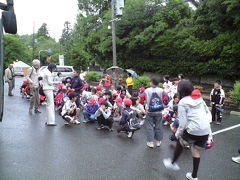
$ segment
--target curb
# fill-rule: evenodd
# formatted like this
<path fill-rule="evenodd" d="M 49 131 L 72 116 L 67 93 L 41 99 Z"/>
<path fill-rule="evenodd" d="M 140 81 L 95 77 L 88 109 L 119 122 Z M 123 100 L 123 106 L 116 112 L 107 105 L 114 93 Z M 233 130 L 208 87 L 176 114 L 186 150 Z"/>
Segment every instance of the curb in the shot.
<path fill-rule="evenodd" d="M 231 115 L 235 115 L 240 116 L 240 112 L 235 111 L 231 111 L 230 113 Z"/>

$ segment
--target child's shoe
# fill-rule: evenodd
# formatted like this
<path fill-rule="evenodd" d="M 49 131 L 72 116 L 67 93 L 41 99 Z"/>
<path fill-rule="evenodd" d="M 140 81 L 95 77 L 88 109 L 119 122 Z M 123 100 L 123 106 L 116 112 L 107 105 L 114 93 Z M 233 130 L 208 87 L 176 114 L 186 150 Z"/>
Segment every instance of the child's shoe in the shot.
<path fill-rule="evenodd" d="M 192 173 L 188 172 L 186 175 L 186 178 L 189 180 L 198 180 L 198 178 L 194 178 L 192 177 Z"/>
<path fill-rule="evenodd" d="M 176 163 L 172 163 L 172 162 L 171 158 L 167 158 L 169 159 L 164 159 L 163 162 L 164 166 L 168 169 L 176 171 L 180 170 L 180 168 Z"/>
<path fill-rule="evenodd" d="M 154 148 L 154 143 L 152 142 L 147 142 L 147 146 L 150 148 Z"/>

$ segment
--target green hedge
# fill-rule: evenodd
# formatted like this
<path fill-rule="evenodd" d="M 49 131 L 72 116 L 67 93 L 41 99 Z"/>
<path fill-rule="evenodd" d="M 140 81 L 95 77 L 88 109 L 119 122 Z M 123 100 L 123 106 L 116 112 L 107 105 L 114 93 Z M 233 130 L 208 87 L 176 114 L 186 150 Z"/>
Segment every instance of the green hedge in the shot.
<path fill-rule="evenodd" d="M 139 76 L 139 78 L 138 79 L 134 79 L 134 88 L 138 89 L 139 88 L 144 87 L 145 88 L 149 88 L 150 86 L 150 81 L 151 81 L 149 77 L 147 76 Z M 159 83 L 158 87 L 163 88 L 163 83 Z"/>
<path fill-rule="evenodd" d="M 234 83 L 234 88 L 231 93 L 232 93 L 232 100 L 235 102 L 240 104 L 240 81 L 236 81 L 235 85 Z"/>
<path fill-rule="evenodd" d="M 98 80 L 102 77 L 101 76 L 99 73 L 95 72 L 89 72 L 86 74 L 86 78 L 87 82 L 95 82 L 100 81 Z"/>
<path fill-rule="evenodd" d="M 134 88 L 138 88 L 136 89 L 143 87 L 148 88 L 146 87 L 150 87 L 150 78 L 146 76 L 139 76 L 138 79 L 134 79 Z"/>

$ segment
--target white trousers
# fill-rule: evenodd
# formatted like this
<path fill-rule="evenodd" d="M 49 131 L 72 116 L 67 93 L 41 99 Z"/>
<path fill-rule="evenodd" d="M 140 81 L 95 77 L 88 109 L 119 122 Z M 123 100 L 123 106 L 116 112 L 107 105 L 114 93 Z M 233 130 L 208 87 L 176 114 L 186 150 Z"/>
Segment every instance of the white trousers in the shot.
<path fill-rule="evenodd" d="M 46 97 L 46 102 L 47 102 L 46 106 L 47 120 L 47 124 L 55 124 L 55 116 L 54 101 L 53 90 L 44 90 L 44 93 Z"/>

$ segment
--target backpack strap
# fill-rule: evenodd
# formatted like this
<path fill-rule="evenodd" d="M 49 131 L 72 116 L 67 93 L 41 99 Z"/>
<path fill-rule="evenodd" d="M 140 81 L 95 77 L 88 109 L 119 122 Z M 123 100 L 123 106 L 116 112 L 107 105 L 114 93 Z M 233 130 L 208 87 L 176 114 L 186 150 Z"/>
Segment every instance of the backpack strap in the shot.
<path fill-rule="evenodd" d="M 30 79 L 32 75 L 34 70 L 34 67 L 32 67 L 32 70 L 29 76 Z"/>

